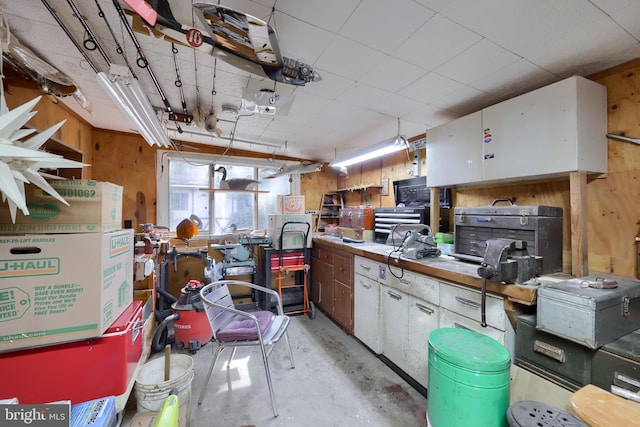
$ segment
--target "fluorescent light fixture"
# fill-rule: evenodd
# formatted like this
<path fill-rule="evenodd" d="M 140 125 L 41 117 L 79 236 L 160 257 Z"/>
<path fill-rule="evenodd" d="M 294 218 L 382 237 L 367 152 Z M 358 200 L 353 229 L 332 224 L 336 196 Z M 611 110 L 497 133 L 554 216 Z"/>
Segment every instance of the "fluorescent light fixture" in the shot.
<path fill-rule="evenodd" d="M 143 137 L 151 146 L 156 145 L 163 147 L 170 147 L 171 141 L 161 125 L 149 100 L 142 90 L 137 80 L 132 77 L 127 67 L 111 64 L 110 73 L 99 72 L 96 77 L 98 82 L 109 96 L 120 109 L 129 119 Z"/>
<path fill-rule="evenodd" d="M 338 168 L 350 166 L 359 163 L 379 157 L 405 149 L 405 145 L 397 144 L 395 139 L 385 141 L 355 152 L 351 154 L 337 158 L 329 164 L 331 165 L 329 166 Z"/>
<path fill-rule="evenodd" d="M 397 135 L 393 138 L 374 145 L 346 156 L 339 157 L 329 164 L 331 167 L 342 168 L 349 166 L 382 156 L 402 150 L 407 149 L 409 145 L 407 138 L 400 134 L 400 120 L 398 117 L 398 126 Z"/>

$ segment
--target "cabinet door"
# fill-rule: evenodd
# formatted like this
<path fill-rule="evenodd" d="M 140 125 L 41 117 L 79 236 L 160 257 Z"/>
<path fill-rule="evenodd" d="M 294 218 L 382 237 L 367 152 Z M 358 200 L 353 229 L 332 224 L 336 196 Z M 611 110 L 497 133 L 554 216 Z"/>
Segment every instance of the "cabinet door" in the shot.
<path fill-rule="evenodd" d="M 320 260 L 316 257 L 311 257 L 310 282 L 310 287 L 309 292 L 311 301 L 318 305 L 319 305 L 320 301 L 320 284 L 321 282 L 320 277 L 322 269 Z"/>
<path fill-rule="evenodd" d="M 335 321 L 344 328 L 346 332 L 350 334 L 353 333 L 353 327 L 352 323 L 353 313 L 352 306 L 353 308 L 353 300 L 352 287 L 337 280 L 334 281 L 334 311 L 333 316 Z"/>
<path fill-rule="evenodd" d="M 380 298 L 383 326 L 382 353 L 397 366 L 406 372 L 408 363 L 407 360 L 408 328 L 409 323 L 408 318 L 408 295 L 392 288 L 382 285 L 381 288 Z"/>
<path fill-rule="evenodd" d="M 439 307 L 420 299 L 410 296 L 408 307 L 408 342 L 407 353 L 408 369 L 407 373 L 419 383 L 427 388 L 428 372 L 428 342 L 430 333 L 439 327 Z"/>
<path fill-rule="evenodd" d="M 381 351 L 380 338 L 380 312 L 379 308 L 380 300 L 380 286 L 377 281 L 359 274 L 355 274 L 354 279 L 354 335 L 375 353 L 379 355 Z"/>
<path fill-rule="evenodd" d="M 590 172 L 607 172 L 606 119 L 606 89 L 601 85 L 580 77 L 573 77 L 482 109 L 483 130 L 491 136 L 483 143 L 484 179 L 489 180 L 556 174 L 579 170 Z"/>
<path fill-rule="evenodd" d="M 322 261 L 319 264 L 320 271 L 318 276 L 319 280 L 318 288 L 319 292 L 318 304 L 321 309 L 330 316 L 333 316 L 334 310 L 334 286 L 333 265 L 332 265 Z"/>
<path fill-rule="evenodd" d="M 436 187 L 477 182 L 481 181 L 483 177 L 482 148 L 482 112 L 479 111 L 428 130 L 427 135 L 426 153 L 427 171 L 427 186 Z"/>

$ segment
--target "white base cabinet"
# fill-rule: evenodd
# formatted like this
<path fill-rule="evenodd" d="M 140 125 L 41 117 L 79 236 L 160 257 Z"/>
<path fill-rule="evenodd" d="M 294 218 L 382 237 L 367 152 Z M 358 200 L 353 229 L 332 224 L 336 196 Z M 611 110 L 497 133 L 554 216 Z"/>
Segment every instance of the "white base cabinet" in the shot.
<path fill-rule="evenodd" d="M 410 296 L 408 304 L 409 315 L 408 334 L 407 363 L 407 373 L 420 384 L 426 388 L 428 380 L 428 348 L 429 336 L 431 332 L 439 327 L 440 309 L 439 307 L 426 301 Z"/>
<path fill-rule="evenodd" d="M 375 353 L 380 355 L 381 351 L 380 316 L 379 310 L 380 298 L 380 286 L 378 281 L 361 275 L 356 273 L 354 277 L 354 335 Z"/>
<path fill-rule="evenodd" d="M 426 389 L 428 380 L 428 346 L 430 333 L 437 328 L 450 327 L 470 329 L 488 336 L 505 345 L 513 358 L 515 347 L 515 333 L 505 313 L 503 297 L 487 294 L 486 305 L 486 315 L 487 327 L 481 327 L 481 294 L 478 290 L 441 281 L 432 277 L 404 270 L 401 279 L 393 276 L 386 265 L 356 255 L 354 259 L 354 335 L 377 354 L 382 354 Z"/>
<path fill-rule="evenodd" d="M 407 355 L 408 351 L 409 301 L 408 295 L 402 292 L 381 284 L 381 316 L 383 324 L 382 333 L 382 354 L 404 371 L 408 372 L 408 360 Z"/>

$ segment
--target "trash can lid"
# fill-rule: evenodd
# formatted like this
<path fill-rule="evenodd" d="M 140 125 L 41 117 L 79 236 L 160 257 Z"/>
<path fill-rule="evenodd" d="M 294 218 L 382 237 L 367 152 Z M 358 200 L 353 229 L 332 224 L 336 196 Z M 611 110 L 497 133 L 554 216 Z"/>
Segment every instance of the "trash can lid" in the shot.
<path fill-rule="evenodd" d="M 435 352 L 436 356 L 440 357 L 451 363 L 464 368 L 482 371 L 502 371 L 510 368 L 511 359 L 508 351 L 505 346 L 492 338 L 477 332 L 471 330 L 456 328 L 440 328 L 431 332 L 429 339 L 429 350 Z"/>

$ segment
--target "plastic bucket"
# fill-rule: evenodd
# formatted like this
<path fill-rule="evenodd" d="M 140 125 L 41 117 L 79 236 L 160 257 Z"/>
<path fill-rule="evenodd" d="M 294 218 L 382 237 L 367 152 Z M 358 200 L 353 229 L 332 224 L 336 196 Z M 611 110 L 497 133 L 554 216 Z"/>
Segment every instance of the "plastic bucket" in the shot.
<path fill-rule="evenodd" d="M 159 412 L 170 392 L 175 387 L 178 391 L 178 395 L 180 412 L 185 414 L 188 426 L 190 418 L 190 409 L 191 387 L 194 374 L 194 363 L 191 356 L 180 354 L 172 354 L 170 358 L 170 373 L 169 380 L 165 381 L 164 379 L 165 357 L 160 357 L 152 360 L 144 364 L 137 377 L 135 383 L 135 395 L 137 402 L 137 412 Z"/>
<path fill-rule="evenodd" d="M 510 365 L 510 355 L 507 349 L 494 339 L 474 331 L 455 328 L 441 328 L 433 331 L 429 336 L 427 417 L 429 427 L 507 427 L 506 413 L 509 405 Z"/>

